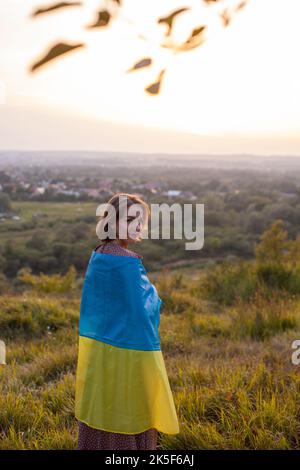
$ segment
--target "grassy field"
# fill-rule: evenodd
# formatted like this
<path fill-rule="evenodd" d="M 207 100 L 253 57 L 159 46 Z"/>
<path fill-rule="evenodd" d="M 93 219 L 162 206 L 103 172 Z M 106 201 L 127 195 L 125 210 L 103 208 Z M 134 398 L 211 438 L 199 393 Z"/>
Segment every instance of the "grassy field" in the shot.
<path fill-rule="evenodd" d="M 9 279 L 11 283 L 16 276 L 19 269 L 29 266 L 36 273 L 48 273 L 65 272 L 72 265 L 76 266 L 77 271 L 83 273 L 86 264 L 86 260 L 90 254 L 91 250 L 99 244 L 95 231 L 97 219 L 96 214 L 97 202 L 52 202 L 30 201 L 13 201 L 13 212 L 21 218 L 17 220 L 8 219 L 0 221 L 0 282 L 2 271 Z M 136 251 L 144 256 L 147 269 L 160 271 L 162 267 L 169 264 L 173 269 L 182 268 L 184 264 L 189 268 L 197 267 L 212 260 L 212 256 L 204 258 L 197 253 L 197 257 L 186 251 L 182 240 L 153 240 L 149 239 L 135 247 Z M 209 226 L 206 230 L 209 234 Z"/>
<path fill-rule="evenodd" d="M 299 449 L 300 433 L 300 366 L 291 364 L 292 342 L 300 337 L 300 298 L 275 289 L 269 297 L 261 287 L 256 285 L 254 297 L 230 299 L 230 289 L 237 284 L 232 274 L 225 274 L 217 295 L 206 291 L 207 282 L 213 287 L 212 277 L 205 279 L 206 273 L 193 269 L 192 275 L 186 269 L 155 274 L 155 282 L 161 297 L 165 303 L 161 311 L 160 335 L 162 349 L 180 423 L 180 434 L 173 436 L 159 434 L 158 449 Z M 21 294 L 0 296 L 0 338 L 6 342 L 7 364 L 0 366 L 0 449 L 75 449 L 77 442 L 77 422 L 74 417 L 74 395 L 80 290 L 65 294 L 36 292 L 28 289 Z"/>
<path fill-rule="evenodd" d="M 13 201 L 13 207 L 14 213 L 21 218 L 18 220 L 6 219 L 0 223 L 0 242 L 3 243 L 11 239 L 12 235 L 17 242 L 28 240 L 34 233 L 37 228 L 48 228 L 49 233 L 53 232 L 52 228 L 57 224 L 61 224 L 79 222 L 86 217 L 96 217 L 96 212 L 97 204 L 88 202 L 81 203 L 69 202 L 56 202 Z"/>

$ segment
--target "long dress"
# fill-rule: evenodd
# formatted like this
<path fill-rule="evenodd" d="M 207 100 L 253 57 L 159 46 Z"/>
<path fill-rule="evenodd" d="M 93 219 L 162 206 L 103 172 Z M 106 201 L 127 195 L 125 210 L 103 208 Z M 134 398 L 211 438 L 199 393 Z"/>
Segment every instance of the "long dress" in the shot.
<path fill-rule="evenodd" d="M 152 427 L 139 433 L 111 432 L 104 429 L 99 429 L 82 421 L 78 420 L 78 442 L 77 449 L 80 450 L 155 450 L 157 446 L 157 439 L 158 429 Z M 130 250 L 121 247 L 117 241 L 112 241 L 98 246 L 94 251 L 98 253 L 142 259 L 142 256 Z M 175 420 L 174 415 L 174 411 L 171 419 Z M 179 432 L 175 429 L 174 433 Z M 170 401 L 170 396 L 168 398 Z"/>

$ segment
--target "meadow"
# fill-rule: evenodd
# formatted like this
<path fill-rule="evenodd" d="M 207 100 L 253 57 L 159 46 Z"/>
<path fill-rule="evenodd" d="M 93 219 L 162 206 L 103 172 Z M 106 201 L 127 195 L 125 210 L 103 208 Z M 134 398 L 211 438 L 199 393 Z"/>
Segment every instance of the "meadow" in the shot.
<path fill-rule="evenodd" d="M 265 233 L 252 261 L 236 260 L 201 269 L 166 269 L 149 274 L 164 302 L 161 312 L 160 333 L 162 349 L 180 423 L 180 434 L 173 436 L 159 433 L 158 449 L 298 449 L 300 438 L 300 367 L 292 363 L 292 342 L 300 337 L 300 273 L 296 256 L 298 243 L 286 240 L 280 223 L 276 223 Z M 28 268 L 19 273 L 18 282 L 23 289 L 16 293 L 3 293 L 0 297 L 0 338 L 6 342 L 7 364 L 0 366 L 0 449 L 75 449 L 77 444 L 77 422 L 74 416 L 74 395 L 80 297 L 82 279 L 72 267 L 65 275 L 33 275 Z"/>

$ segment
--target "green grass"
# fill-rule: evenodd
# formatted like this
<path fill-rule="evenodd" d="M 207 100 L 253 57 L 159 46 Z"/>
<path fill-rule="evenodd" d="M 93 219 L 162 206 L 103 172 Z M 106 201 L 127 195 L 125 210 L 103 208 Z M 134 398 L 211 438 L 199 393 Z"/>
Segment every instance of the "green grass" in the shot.
<path fill-rule="evenodd" d="M 192 279 L 185 273 L 166 272 L 156 277 L 156 286 L 165 303 L 161 311 L 160 333 L 162 349 L 180 423 L 180 433 L 175 436 L 159 434 L 158 449 L 299 449 L 300 431 L 300 379 L 299 368 L 291 363 L 292 341 L 300 338 L 299 314 L 299 298 L 275 293 L 269 298 L 263 290 L 258 290 L 251 300 L 240 299 L 228 305 L 200 294 L 199 282 L 205 281 L 202 274 Z M 79 298 L 65 294 L 40 294 L 28 291 L 14 296 L 4 295 L 0 296 L 0 325 L 1 337 L 6 343 L 8 365 L 0 366 L 0 449 L 76 449 L 78 426 L 74 414 L 74 392 L 77 355 L 77 324 L 79 312 Z"/>
<path fill-rule="evenodd" d="M 37 228 L 43 228 L 48 227 L 48 233 L 54 235 L 55 233 L 55 225 L 79 222 L 86 217 L 95 217 L 96 222 L 96 213 L 97 203 L 83 202 L 85 203 L 65 202 L 39 202 L 31 201 L 27 202 L 13 201 L 13 210 L 21 219 L 17 221 L 8 219 L 0 223 L 0 242 L 4 244 L 11 239 L 13 232 L 14 242 L 16 244 L 22 246 L 35 234 Z"/>

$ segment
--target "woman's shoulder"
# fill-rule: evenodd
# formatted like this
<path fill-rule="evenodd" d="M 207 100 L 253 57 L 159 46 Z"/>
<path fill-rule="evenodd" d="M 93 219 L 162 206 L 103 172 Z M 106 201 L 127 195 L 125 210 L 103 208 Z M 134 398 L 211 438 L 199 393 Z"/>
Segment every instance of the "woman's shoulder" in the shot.
<path fill-rule="evenodd" d="M 98 253 L 109 254 L 115 255 L 118 256 L 124 256 L 138 258 L 143 259 L 143 256 L 128 249 L 121 247 L 118 242 L 113 241 L 112 242 L 108 242 L 101 245 L 97 247 L 95 251 Z"/>

